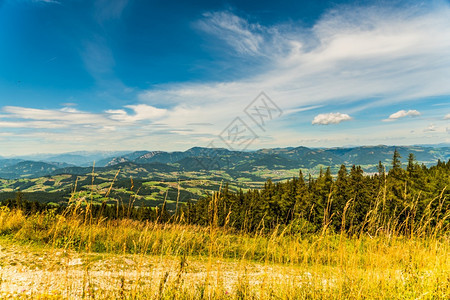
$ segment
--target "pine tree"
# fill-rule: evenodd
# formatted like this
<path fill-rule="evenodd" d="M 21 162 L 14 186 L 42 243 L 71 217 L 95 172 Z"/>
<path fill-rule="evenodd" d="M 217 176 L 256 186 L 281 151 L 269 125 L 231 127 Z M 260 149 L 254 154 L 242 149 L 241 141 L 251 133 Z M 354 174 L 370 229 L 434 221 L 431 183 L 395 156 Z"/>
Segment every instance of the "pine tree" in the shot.
<path fill-rule="evenodd" d="M 336 180 L 335 185 L 334 197 L 335 199 L 333 207 L 333 211 L 336 215 L 336 217 L 333 221 L 333 225 L 335 229 L 341 230 L 342 220 L 346 203 L 352 199 L 349 188 L 348 179 L 348 174 L 346 166 L 342 164 L 338 172 Z"/>
<path fill-rule="evenodd" d="M 416 165 L 415 161 L 415 157 L 413 153 L 410 153 L 408 158 L 407 171 L 408 175 L 410 178 L 412 177 L 415 170 Z"/>
<path fill-rule="evenodd" d="M 393 155 L 392 164 L 392 168 L 393 170 L 397 170 L 401 169 L 402 165 L 400 159 L 401 157 L 396 148 Z"/>

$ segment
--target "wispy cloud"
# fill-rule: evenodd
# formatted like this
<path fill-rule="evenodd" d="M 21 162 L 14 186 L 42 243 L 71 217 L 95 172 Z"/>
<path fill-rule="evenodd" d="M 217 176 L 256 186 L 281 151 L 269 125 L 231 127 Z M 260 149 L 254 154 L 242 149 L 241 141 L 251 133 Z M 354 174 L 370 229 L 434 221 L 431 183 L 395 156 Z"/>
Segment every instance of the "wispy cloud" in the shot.
<path fill-rule="evenodd" d="M 146 120 L 147 121 L 154 121 L 157 119 L 159 119 L 167 114 L 167 110 L 165 109 L 158 108 L 144 104 L 138 105 L 129 105 L 124 107 L 133 110 L 134 114 L 127 113 L 124 109 L 116 110 L 107 110 L 106 112 L 111 119 L 123 122 L 129 122 L 127 123 Z"/>
<path fill-rule="evenodd" d="M 315 117 L 312 122 L 313 125 L 321 125 L 338 124 L 344 121 L 348 121 L 352 119 L 348 114 L 343 114 L 338 112 L 336 113 L 332 113 L 320 114 L 316 116 Z"/>
<path fill-rule="evenodd" d="M 263 28 L 258 24 L 252 24 L 245 20 L 229 12 L 225 11 L 223 12 L 208 12 L 203 15 L 205 19 L 198 21 L 198 27 L 204 31 L 215 36 L 224 41 L 236 51 L 241 54 L 245 54 L 254 55 L 259 54 L 262 45 L 264 41 L 262 35 L 257 33 Z"/>
<path fill-rule="evenodd" d="M 113 51 L 111 50 L 108 39 L 101 35 L 94 34 L 91 38 L 87 38 L 82 44 L 82 49 L 80 49 L 80 56 L 86 70 L 93 78 L 98 88 L 106 93 L 111 94 L 111 97 L 118 97 L 133 90 L 126 86 L 116 74 L 115 69 L 116 62 Z"/>
<path fill-rule="evenodd" d="M 397 112 L 390 115 L 388 119 L 384 119 L 383 121 L 394 121 L 398 119 L 410 116 L 411 117 L 416 117 L 421 115 L 421 113 L 419 111 L 415 110 L 407 110 L 409 111 L 403 110 L 401 110 Z"/>
<path fill-rule="evenodd" d="M 450 74 L 450 6 L 445 3 L 438 5 L 418 8 L 413 6 L 401 9 L 365 7 L 352 10 L 347 8 L 324 15 L 311 29 L 297 28 L 291 25 L 277 25 L 270 28 L 251 23 L 229 12 L 206 13 L 204 23 L 214 25 L 209 30 L 225 41 L 235 51 L 248 56 L 263 55 L 272 61 L 258 74 L 234 81 L 201 84 L 195 83 L 185 83 L 159 86 L 141 93 L 139 99 L 145 103 L 179 105 L 194 112 L 201 107 L 214 112 L 216 107 L 221 107 L 225 116 L 233 115 L 241 102 L 251 99 L 261 90 L 267 91 L 285 111 L 299 106 L 353 103 L 354 111 L 361 110 L 424 98 L 450 94 L 450 87 L 446 81 Z M 273 39 L 279 42 L 277 48 L 272 44 Z M 218 117 L 212 114 L 205 121 Z M 369 102 L 365 99 L 375 99 Z"/>
<path fill-rule="evenodd" d="M 108 46 L 106 40 L 100 36 L 96 36 L 90 40 L 85 41 L 84 46 L 82 53 L 82 58 L 86 68 L 91 75 L 96 78 L 100 78 L 106 75 L 110 75 L 115 64 L 115 60 L 112 52 Z"/>
<path fill-rule="evenodd" d="M 443 118 L 446 120 L 450 120 L 450 113 L 448 114 Z"/>
<path fill-rule="evenodd" d="M 66 124 L 62 124 L 56 123 L 52 121 L 30 121 L 26 122 L 6 121 L 0 121 L 0 128 L 20 128 L 41 129 L 50 129 L 63 128 L 67 128 Z"/>
<path fill-rule="evenodd" d="M 95 3 L 96 12 L 96 16 L 97 20 L 101 23 L 108 20 L 120 18 L 124 9 L 125 9 L 128 4 L 130 0 L 96 0 Z"/>
<path fill-rule="evenodd" d="M 158 108 L 144 104 L 138 105 L 129 105 L 124 107 L 124 109 L 112 110 L 107 110 L 102 113 L 94 113 L 81 111 L 71 107 L 64 107 L 60 109 L 40 109 L 12 106 L 3 107 L 0 111 L 5 114 L 0 115 L 0 127 L 29 128 L 37 127 L 35 128 L 69 128 L 80 125 L 85 125 L 92 128 L 115 127 L 123 127 L 136 125 L 139 123 L 148 124 L 152 124 L 166 115 L 168 111 L 165 109 Z M 132 113 L 126 111 L 131 109 Z"/>
<path fill-rule="evenodd" d="M 32 0 L 32 2 L 38 3 L 42 3 L 57 4 L 61 4 L 61 1 L 53 0 Z"/>
<path fill-rule="evenodd" d="M 2 108 L 2 110 L 5 114 L 3 118 L 13 119 L 17 122 L 23 122 L 27 120 L 40 121 L 57 121 L 71 125 L 87 124 L 91 124 L 93 121 L 93 117 L 98 118 L 98 116 L 94 114 L 86 112 L 79 111 L 73 108 L 68 107 L 57 110 L 39 109 L 22 107 L 12 106 L 7 106 Z M 104 117 L 98 120 L 100 122 L 107 120 Z"/>

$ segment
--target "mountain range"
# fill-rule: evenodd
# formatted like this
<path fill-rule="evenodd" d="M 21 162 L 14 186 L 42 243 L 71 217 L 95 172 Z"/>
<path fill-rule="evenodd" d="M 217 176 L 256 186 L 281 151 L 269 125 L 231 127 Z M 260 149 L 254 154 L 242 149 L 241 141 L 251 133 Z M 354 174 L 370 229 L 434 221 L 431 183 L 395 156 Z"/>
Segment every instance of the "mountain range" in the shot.
<path fill-rule="evenodd" d="M 417 161 L 426 165 L 435 164 L 438 160 L 447 161 L 450 157 L 450 147 L 441 146 L 437 147 L 418 145 L 420 146 L 380 146 L 364 146 L 341 148 L 319 148 L 295 147 L 262 149 L 248 152 L 234 151 L 222 148 L 210 148 L 194 147 L 185 151 L 166 152 L 162 151 L 104 152 L 76 152 L 61 154 L 43 154 L 24 157 L 0 158 L 0 178 L 7 179 L 33 178 L 50 175 L 65 174 L 82 175 L 91 172 L 95 164 L 95 172 L 109 171 L 119 168 L 140 169 L 139 175 L 151 171 L 168 172 L 176 171 L 181 172 L 212 171 L 225 171 L 233 177 L 239 177 L 241 173 L 251 174 L 261 170 L 288 170 L 297 169 L 316 170 L 322 167 L 331 167 L 333 171 L 338 169 L 341 164 L 349 165 L 361 165 L 366 172 L 374 172 L 379 161 L 389 167 L 395 149 L 397 149 L 405 162 L 410 153 L 414 154 Z"/>

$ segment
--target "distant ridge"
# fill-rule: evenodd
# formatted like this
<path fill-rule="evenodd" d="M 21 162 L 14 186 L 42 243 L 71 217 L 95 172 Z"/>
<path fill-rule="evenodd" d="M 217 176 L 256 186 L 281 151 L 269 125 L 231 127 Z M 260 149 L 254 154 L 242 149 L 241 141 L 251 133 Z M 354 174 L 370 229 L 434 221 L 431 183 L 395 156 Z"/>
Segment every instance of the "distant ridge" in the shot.
<path fill-rule="evenodd" d="M 94 157 L 103 157 L 95 163 L 95 169 L 100 172 L 113 169 L 122 166 L 132 166 L 138 169 L 142 167 L 143 172 L 150 170 L 147 166 L 151 165 L 159 170 L 178 171 L 226 170 L 230 174 L 237 176 L 241 173 L 250 173 L 261 170 L 313 169 L 323 167 L 330 167 L 336 170 L 341 164 L 350 165 L 361 165 L 365 171 L 374 172 L 379 161 L 388 167 L 395 149 L 397 149 L 405 162 L 410 153 L 414 154 L 417 161 L 426 165 L 435 164 L 438 160 L 445 161 L 450 160 L 450 147 L 435 147 L 419 145 L 407 146 L 393 146 L 380 145 L 376 146 L 341 147 L 325 148 L 309 148 L 304 146 L 280 148 L 266 148 L 254 151 L 233 151 L 223 148 L 214 148 L 194 147 L 184 151 L 167 152 L 163 151 L 154 151 L 110 152 L 90 153 L 91 156 L 84 156 L 80 153 L 71 153 L 55 155 L 40 155 L 44 160 L 25 160 L 17 158 L 0 159 L 0 178 L 8 179 L 29 178 L 61 173 L 72 174 L 82 174 L 92 170 L 93 163 L 87 163 Z M 106 157 L 107 153 L 119 154 Z"/>

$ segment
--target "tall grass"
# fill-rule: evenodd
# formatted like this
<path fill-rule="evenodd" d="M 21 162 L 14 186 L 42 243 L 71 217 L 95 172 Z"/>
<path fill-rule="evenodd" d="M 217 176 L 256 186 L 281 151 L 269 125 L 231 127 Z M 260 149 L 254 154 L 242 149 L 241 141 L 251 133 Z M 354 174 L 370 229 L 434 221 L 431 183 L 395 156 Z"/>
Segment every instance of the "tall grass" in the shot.
<path fill-rule="evenodd" d="M 449 213 L 438 216 L 431 210 L 417 223 L 399 222 L 394 218 L 381 222 L 382 217 L 377 212 L 376 205 L 366 218 L 366 229 L 350 236 L 344 231 L 336 233 L 328 229 L 332 216 L 325 215 L 322 231 L 314 234 L 306 233 L 301 224 L 277 227 L 270 234 L 262 230 L 251 233 L 237 232 L 218 226 L 213 216 L 209 227 L 182 224 L 178 222 L 167 223 L 134 221 L 129 219 L 113 220 L 92 216 L 89 210 L 90 203 L 82 199 L 72 199 L 71 206 L 62 214 L 55 214 L 54 210 L 28 215 L 19 210 L 0 209 L 0 234 L 9 237 L 14 241 L 29 242 L 51 249 L 75 250 L 79 253 L 103 253 L 111 255 L 138 257 L 144 258 L 156 256 L 179 263 L 169 264 L 158 273 L 143 275 L 132 284 L 127 283 L 133 275 L 126 272 L 119 278 L 114 279 L 116 288 L 99 287 L 95 290 L 83 289 L 80 294 L 66 286 L 66 293 L 59 294 L 61 298 L 146 299 L 376 299 L 450 299 L 450 237 L 448 228 L 444 225 Z M 200 268 L 205 276 L 192 279 L 193 273 L 187 270 L 188 263 L 200 261 Z M 95 280 L 95 275 L 86 270 L 83 281 Z M 251 273 L 252 265 L 264 271 Z M 36 294 L 32 297 L 40 298 L 43 294 Z M 431 226 L 430 218 L 435 225 Z"/>

